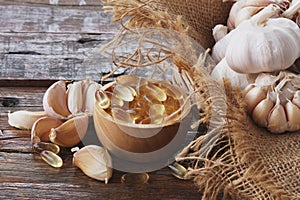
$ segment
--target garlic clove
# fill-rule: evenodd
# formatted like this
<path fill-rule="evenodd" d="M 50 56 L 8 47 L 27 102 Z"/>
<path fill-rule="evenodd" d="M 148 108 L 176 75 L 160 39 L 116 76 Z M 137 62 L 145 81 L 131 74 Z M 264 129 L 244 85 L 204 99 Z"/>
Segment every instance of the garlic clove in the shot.
<path fill-rule="evenodd" d="M 48 88 L 45 93 L 43 99 L 43 107 L 46 113 L 50 116 L 52 116 L 59 119 L 63 119 L 67 118 L 71 114 L 68 108 L 67 103 L 66 83 L 65 81 L 57 81 Z"/>
<path fill-rule="evenodd" d="M 241 23 L 246 20 L 251 18 L 254 15 L 264 8 L 264 7 L 247 6 L 247 7 L 242 8 L 237 14 L 237 15 L 234 21 L 235 27 L 236 27 Z"/>
<path fill-rule="evenodd" d="M 256 86 L 254 87 L 248 91 L 248 92 L 245 96 L 245 101 L 246 99 L 247 106 L 249 113 L 252 113 L 253 109 L 257 106 L 258 103 L 267 97 L 267 93 L 263 87 Z"/>
<path fill-rule="evenodd" d="M 19 110 L 21 111 L 16 111 L 12 113 L 8 113 L 8 121 L 9 125 L 20 129 L 30 130 L 32 127 L 35 121 L 44 116 L 46 116 L 46 112 L 42 111 L 35 111 Z"/>
<path fill-rule="evenodd" d="M 68 85 L 67 96 L 67 103 L 69 111 L 74 115 L 82 111 L 83 103 L 83 96 L 82 85 L 82 81 L 77 81 Z"/>
<path fill-rule="evenodd" d="M 293 97 L 292 102 L 294 104 L 300 108 L 300 91 L 296 91 Z"/>
<path fill-rule="evenodd" d="M 87 131 L 89 118 L 87 114 L 85 113 L 76 116 L 68 120 L 56 128 L 52 128 L 49 137 L 50 137 L 50 141 L 61 146 L 66 147 L 71 147 L 79 143 L 81 140 L 85 135 Z"/>
<path fill-rule="evenodd" d="M 49 136 L 50 134 L 51 129 L 59 126 L 64 123 L 63 122 L 62 120 L 47 116 L 39 118 L 34 124 L 33 124 L 31 132 L 31 137 L 33 144 L 35 140 L 35 137 L 38 137 L 40 141 L 45 142 L 49 142 L 50 140 Z"/>
<path fill-rule="evenodd" d="M 223 38 L 228 32 L 228 27 L 223 25 L 224 24 L 218 24 L 215 26 L 214 27 L 212 31 L 213 36 L 215 40 L 215 42 L 216 42 Z"/>
<path fill-rule="evenodd" d="M 272 132 L 273 133 L 282 133 L 286 131 L 287 129 L 287 118 L 284 107 L 280 104 L 279 96 L 277 94 L 277 100 L 275 105 L 273 109 L 271 110 L 268 121 L 268 127 L 267 125 L 268 130 Z"/>
<path fill-rule="evenodd" d="M 257 86 L 254 85 L 256 84 L 250 84 L 248 85 L 244 88 L 243 93 L 245 95 L 252 89 Z"/>
<path fill-rule="evenodd" d="M 244 3 L 245 1 L 238 0 L 240 1 L 235 2 L 231 8 L 229 14 L 227 21 L 228 28 L 231 30 L 233 30 L 235 27 L 235 22 L 234 22 L 238 12 L 241 10 L 244 5 Z"/>
<path fill-rule="evenodd" d="M 285 104 L 285 108 L 288 122 L 288 130 L 291 131 L 296 131 L 300 129 L 300 111 L 299 107 L 294 104 L 290 101 L 289 101 Z"/>
<path fill-rule="evenodd" d="M 75 153 L 74 152 L 73 159 L 73 165 L 77 166 L 79 168 L 83 171 L 83 173 L 92 178 L 98 180 L 103 181 L 107 184 L 112 175 L 113 172 L 112 167 L 112 161 L 111 157 L 107 151 L 107 150 L 102 147 L 95 145 L 89 145 L 82 148 Z"/>
<path fill-rule="evenodd" d="M 255 122 L 260 126 L 265 127 L 267 127 L 268 123 L 268 119 L 270 112 L 274 106 L 275 104 L 274 102 L 267 97 L 267 98 L 259 102 L 255 108 L 254 109 L 252 113 L 252 117 Z"/>
<path fill-rule="evenodd" d="M 84 104 L 83 111 L 88 113 L 90 115 L 94 114 L 93 113 L 95 101 L 95 95 L 96 91 L 100 89 L 101 86 L 98 83 L 94 82 L 90 84 L 87 89 L 85 94 L 84 95 Z"/>

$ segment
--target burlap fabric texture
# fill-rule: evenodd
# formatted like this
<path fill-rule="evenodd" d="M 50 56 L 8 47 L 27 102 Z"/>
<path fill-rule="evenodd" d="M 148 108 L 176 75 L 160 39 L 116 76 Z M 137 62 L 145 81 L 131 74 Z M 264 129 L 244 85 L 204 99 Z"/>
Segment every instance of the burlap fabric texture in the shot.
<path fill-rule="evenodd" d="M 195 183 L 199 187 L 202 199 L 225 199 L 229 198 L 234 199 L 300 199 L 300 133 L 298 132 L 275 135 L 270 133 L 264 129 L 257 127 L 247 115 L 242 91 L 232 89 L 228 83 L 219 83 L 214 80 L 205 72 L 197 71 L 197 74 L 191 74 L 195 82 L 202 87 L 204 92 L 207 84 L 218 88 L 225 88 L 226 93 L 216 92 L 210 96 L 202 95 L 202 101 L 206 102 L 214 96 L 227 105 L 225 123 L 216 127 L 205 135 L 200 136 L 178 155 L 177 160 L 188 165 L 189 171 L 186 178 L 192 177 Z M 226 24 L 227 17 L 232 3 L 219 0 L 171 0 L 153 1 L 131 0 L 127 1 L 117 0 L 105 0 L 114 14 L 113 21 L 118 21 L 127 29 L 138 27 L 163 27 L 186 33 L 195 39 L 205 48 L 211 48 L 214 43 L 211 32 L 213 27 L 219 23 Z M 210 116 L 211 110 L 206 110 L 202 116 Z M 209 125 L 209 118 L 205 118 L 202 122 Z M 209 149 L 210 153 L 200 156 Z M 206 144 L 213 137 L 213 143 Z M 214 137 L 218 132 L 218 138 Z"/>

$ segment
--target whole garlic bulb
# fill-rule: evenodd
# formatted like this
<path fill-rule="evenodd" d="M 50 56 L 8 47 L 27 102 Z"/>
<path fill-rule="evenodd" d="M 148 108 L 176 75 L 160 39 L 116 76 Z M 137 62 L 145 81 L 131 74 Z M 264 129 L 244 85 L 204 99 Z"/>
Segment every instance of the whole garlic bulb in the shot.
<path fill-rule="evenodd" d="M 222 59 L 213 69 L 211 73 L 211 76 L 217 80 L 229 79 L 232 87 L 238 87 L 243 89 L 244 88 L 248 85 L 254 82 L 255 78 L 258 75 L 254 74 L 241 74 L 234 71 L 229 67 L 225 59 Z"/>
<path fill-rule="evenodd" d="M 252 117 L 253 121 L 256 122 L 259 126 L 266 127 L 270 132 L 277 133 L 283 133 L 287 131 L 295 131 L 300 130 L 300 76 L 286 71 L 281 71 L 278 75 L 274 75 L 267 73 L 263 73 L 259 75 L 256 79 L 254 84 L 250 84 L 245 90 L 245 99 L 247 103 L 248 111 Z"/>
<path fill-rule="evenodd" d="M 280 7 L 273 5 L 269 5 L 264 9 L 250 19 L 243 22 L 232 32 L 231 39 L 226 49 L 225 56 L 227 62 L 230 67 L 237 72 L 242 73 L 249 73 L 272 72 L 289 68 L 294 63 L 296 59 L 300 57 L 300 30 L 297 24 L 291 20 L 283 17 L 277 18 L 269 18 L 280 11 Z"/>
<path fill-rule="evenodd" d="M 236 28 L 239 24 L 245 20 L 249 19 L 254 15 L 261 11 L 262 9 L 271 4 L 274 4 L 280 6 L 284 11 L 290 4 L 291 3 L 287 0 L 241 0 L 234 3 L 234 4 L 231 9 L 229 15 L 227 22 L 227 24 L 230 30 Z"/>

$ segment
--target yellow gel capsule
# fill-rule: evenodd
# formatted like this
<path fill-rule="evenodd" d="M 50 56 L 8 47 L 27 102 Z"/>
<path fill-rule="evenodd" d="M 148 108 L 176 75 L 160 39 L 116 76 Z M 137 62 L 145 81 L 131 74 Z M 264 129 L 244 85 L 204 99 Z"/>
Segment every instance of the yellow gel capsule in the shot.
<path fill-rule="evenodd" d="M 154 104 L 150 106 L 149 112 L 149 116 L 160 115 L 162 115 L 162 117 L 165 113 L 165 106 L 162 104 Z"/>
<path fill-rule="evenodd" d="M 61 158 L 56 154 L 51 151 L 45 150 L 40 153 L 41 158 L 46 162 L 46 163 L 55 168 L 60 168 L 63 164 L 63 162 Z"/>
<path fill-rule="evenodd" d="M 128 87 L 120 84 L 116 84 L 114 88 L 113 93 L 118 97 L 125 101 L 129 102 L 133 101 L 134 97 L 133 93 L 132 95 L 132 90 Z"/>
<path fill-rule="evenodd" d="M 170 96 L 174 98 L 175 99 L 182 99 L 183 97 L 183 93 L 180 88 L 175 86 L 170 83 L 164 82 L 160 82 L 159 85 L 162 88 L 166 91 L 167 96 Z"/>
<path fill-rule="evenodd" d="M 111 101 L 111 105 L 112 107 L 117 106 L 122 107 L 124 105 L 124 101 L 120 98 L 114 94 L 110 92 L 107 92 L 107 94 L 109 98 Z"/>
<path fill-rule="evenodd" d="M 167 96 L 165 92 L 160 88 L 154 84 L 150 83 L 146 84 L 148 85 L 142 85 L 140 89 L 140 91 L 142 94 L 146 94 L 152 98 L 154 98 L 160 101 L 165 101 L 167 98 Z"/>
<path fill-rule="evenodd" d="M 164 102 L 165 110 L 165 111 L 167 115 L 171 115 L 174 112 L 179 109 L 181 105 L 180 104 L 178 100 L 168 96 L 167 100 Z M 177 113 L 180 114 L 180 113 L 181 112 Z"/>
<path fill-rule="evenodd" d="M 146 173 L 128 173 L 124 174 L 121 178 L 121 183 L 128 184 L 143 184 L 147 183 L 149 179 L 149 175 Z"/>
<path fill-rule="evenodd" d="M 35 143 L 33 144 L 33 148 L 36 152 L 40 153 L 45 150 L 51 151 L 52 152 L 56 154 L 58 154 L 60 151 L 60 147 L 57 145 L 53 143 L 45 142 L 37 142 L 39 143 Z"/>
<path fill-rule="evenodd" d="M 125 112 L 127 111 L 123 109 L 118 107 L 113 107 L 111 110 L 112 115 L 115 120 L 118 121 L 124 122 L 127 123 L 132 123 L 134 122 L 130 114 L 131 113 Z"/>
<path fill-rule="evenodd" d="M 96 95 L 96 104 L 100 106 L 103 109 L 107 109 L 110 105 L 110 100 L 106 93 L 105 92 L 101 90 L 97 90 Z"/>

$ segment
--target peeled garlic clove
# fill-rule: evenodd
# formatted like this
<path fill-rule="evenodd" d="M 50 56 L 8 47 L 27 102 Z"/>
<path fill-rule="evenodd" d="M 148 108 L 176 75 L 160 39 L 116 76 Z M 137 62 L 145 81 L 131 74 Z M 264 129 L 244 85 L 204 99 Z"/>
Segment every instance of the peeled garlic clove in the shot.
<path fill-rule="evenodd" d="M 288 101 L 285 106 L 286 113 L 288 122 L 288 130 L 291 131 L 296 131 L 300 129 L 300 111 L 299 107 L 294 104 L 290 101 Z"/>
<path fill-rule="evenodd" d="M 95 94 L 98 89 L 100 89 L 100 85 L 95 82 L 92 82 L 88 87 L 84 96 L 84 104 L 83 111 L 87 112 L 88 114 L 92 115 L 94 109 L 95 99 Z"/>
<path fill-rule="evenodd" d="M 85 112 L 84 114 L 78 115 L 68 120 L 58 127 L 56 128 L 52 128 L 49 137 L 50 137 L 50 141 L 61 146 L 66 147 L 71 147 L 79 143 L 81 140 L 85 135 L 87 131 L 88 125 L 88 116 Z"/>
<path fill-rule="evenodd" d="M 270 112 L 274 106 L 275 104 L 274 102 L 267 97 L 267 98 L 258 103 L 256 107 L 254 109 L 252 113 L 252 117 L 253 119 L 258 125 L 263 127 L 267 127 L 268 123 L 268 119 Z"/>
<path fill-rule="evenodd" d="M 83 173 L 92 178 L 98 180 L 103 181 L 107 184 L 112 175 L 113 170 L 112 169 L 112 160 L 107 150 L 102 147 L 95 145 L 89 145 L 82 148 L 75 153 L 74 152 L 73 159 L 73 165 L 77 166 L 79 168 L 83 171 Z"/>
<path fill-rule="evenodd" d="M 12 113 L 8 113 L 8 121 L 9 125 L 17 128 L 22 129 L 28 130 L 31 129 L 35 121 L 44 116 L 46 116 L 46 112 L 42 111 L 36 111 L 38 112 L 33 111 L 19 110 L 21 111 L 16 111 Z"/>
<path fill-rule="evenodd" d="M 69 111 L 74 115 L 82 111 L 83 103 L 83 99 L 82 82 L 80 81 L 78 81 L 68 85 L 67 96 L 67 102 Z"/>
<path fill-rule="evenodd" d="M 249 112 L 252 113 L 253 110 L 259 102 L 266 98 L 267 94 L 265 90 L 261 87 L 257 86 L 249 90 L 247 94 L 245 95 L 245 99 L 247 103 L 247 107 Z"/>
<path fill-rule="evenodd" d="M 63 119 L 67 118 L 71 113 L 70 112 L 68 108 L 67 102 L 66 83 L 65 81 L 57 81 L 48 88 L 44 95 L 43 100 L 43 107 L 45 111 L 47 114 L 56 118 Z"/>
<path fill-rule="evenodd" d="M 32 127 L 31 134 L 32 142 L 34 142 L 34 138 L 37 137 L 38 137 L 40 141 L 47 142 L 51 141 L 50 140 L 49 136 L 52 128 L 55 128 L 63 124 L 63 121 L 52 117 L 46 116 L 44 117 L 42 117 L 35 121 L 35 122 Z"/>
<path fill-rule="evenodd" d="M 277 94 L 277 99 L 276 104 L 272 110 L 271 110 L 268 121 L 268 125 L 267 128 L 273 133 L 282 133 L 286 131 L 287 129 L 287 117 L 284 108 L 280 103 L 279 97 Z"/>

